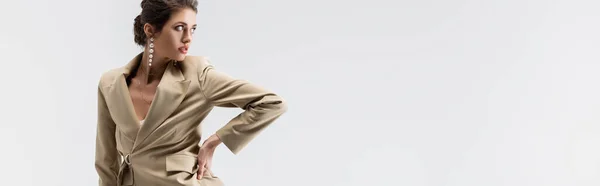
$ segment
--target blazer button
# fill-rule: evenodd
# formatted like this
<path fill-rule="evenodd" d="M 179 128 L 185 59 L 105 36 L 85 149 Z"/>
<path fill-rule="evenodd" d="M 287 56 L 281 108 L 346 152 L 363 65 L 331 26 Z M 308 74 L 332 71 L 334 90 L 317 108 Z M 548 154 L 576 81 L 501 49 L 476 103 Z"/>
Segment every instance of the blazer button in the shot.
<path fill-rule="evenodd" d="M 124 161 L 127 165 L 131 165 L 130 159 L 130 155 L 128 154 L 124 157 Z"/>

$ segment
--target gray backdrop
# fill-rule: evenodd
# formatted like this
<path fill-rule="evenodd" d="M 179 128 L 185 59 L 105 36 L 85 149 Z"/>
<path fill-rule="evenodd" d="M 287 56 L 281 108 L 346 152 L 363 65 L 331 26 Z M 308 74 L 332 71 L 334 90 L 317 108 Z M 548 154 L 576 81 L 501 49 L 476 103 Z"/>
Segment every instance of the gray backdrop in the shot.
<path fill-rule="evenodd" d="M 199 5 L 198 28 L 189 54 L 210 56 L 215 66 L 230 75 L 257 83 L 278 93 L 289 102 L 289 111 L 236 156 L 221 145 L 217 150 L 213 169 L 229 186 L 304 186 L 308 185 L 447 186 L 591 186 L 600 184 L 600 97 L 599 78 L 600 21 L 599 0 L 493 0 L 361 1 L 311 0 L 293 1 L 259 0 L 201 0 Z M 2 148 L 0 178 L 2 185 L 80 186 L 97 184 L 94 162 L 97 83 L 102 72 L 124 65 L 141 50 L 133 41 L 133 18 L 140 13 L 139 1 L 105 0 L 3 1 L 0 10 L 0 86 L 0 144 Z M 207 136 L 242 110 L 218 108 L 209 117 L 204 128 Z"/>

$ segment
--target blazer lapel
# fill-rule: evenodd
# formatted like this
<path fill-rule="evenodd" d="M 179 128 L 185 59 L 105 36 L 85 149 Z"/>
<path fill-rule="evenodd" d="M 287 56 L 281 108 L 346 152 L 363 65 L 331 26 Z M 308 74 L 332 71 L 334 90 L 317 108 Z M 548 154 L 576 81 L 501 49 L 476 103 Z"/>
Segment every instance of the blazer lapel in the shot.
<path fill-rule="evenodd" d="M 140 53 L 125 66 L 121 70 L 122 75 L 115 78 L 109 90 L 110 97 L 108 95 L 113 106 L 111 107 L 113 119 L 117 123 L 120 130 L 124 132 L 127 137 L 134 141 L 136 140 L 136 136 L 139 130 L 139 122 L 136 115 L 126 80 L 126 77 L 128 77 L 132 69 L 136 68 L 142 56 L 142 53 Z"/>
<path fill-rule="evenodd" d="M 144 123 L 137 134 L 133 148 L 135 148 L 139 145 L 157 128 L 168 118 L 184 99 L 190 82 L 190 80 L 186 80 L 181 70 L 173 65 L 174 61 L 170 61 L 157 88 L 154 99 L 150 107 Z"/>

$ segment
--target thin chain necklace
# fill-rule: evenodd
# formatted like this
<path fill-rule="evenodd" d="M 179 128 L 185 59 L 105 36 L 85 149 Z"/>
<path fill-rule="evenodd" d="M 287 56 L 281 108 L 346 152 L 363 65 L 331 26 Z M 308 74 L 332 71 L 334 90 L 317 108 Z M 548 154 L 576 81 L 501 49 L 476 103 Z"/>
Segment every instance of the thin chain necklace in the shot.
<path fill-rule="evenodd" d="M 146 87 L 148 85 L 144 85 L 142 86 L 140 81 L 138 80 L 136 80 L 139 88 L 140 88 L 140 93 L 139 93 L 143 101 L 147 103 L 147 104 L 151 104 L 152 103 L 152 99 L 149 100 L 151 101 L 147 101 L 144 97 L 143 91 Z M 145 74 L 145 72 L 143 68 L 141 68 L 143 74 Z"/>

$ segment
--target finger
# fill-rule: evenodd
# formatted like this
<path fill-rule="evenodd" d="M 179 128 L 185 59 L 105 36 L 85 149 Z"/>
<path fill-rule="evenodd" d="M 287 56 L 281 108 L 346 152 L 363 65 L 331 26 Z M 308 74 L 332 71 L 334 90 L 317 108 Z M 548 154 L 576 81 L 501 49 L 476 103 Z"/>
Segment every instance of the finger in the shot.
<path fill-rule="evenodd" d="M 199 180 L 203 177 L 205 170 L 204 168 L 199 168 L 197 176 L 198 181 Z"/>
<path fill-rule="evenodd" d="M 203 169 L 199 171 L 197 179 L 199 180 L 202 179 L 203 175 L 204 176 L 205 169 Z"/>
<path fill-rule="evenodd" d="M 205 173 L 203 174 L 208 174 L 212 175 L 213 174 L 211 170 L 211 163 L 207 163 L 205 167 L 207 167 L 205 169 Z"/>
<path fill-rule="evenodd" d="M 199 163 L 198 168 L 197 179 L 200 180 L 202 178 L 205 171 L 205 163 L 201 162 L 203 163 Z"/>

